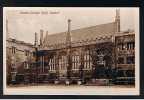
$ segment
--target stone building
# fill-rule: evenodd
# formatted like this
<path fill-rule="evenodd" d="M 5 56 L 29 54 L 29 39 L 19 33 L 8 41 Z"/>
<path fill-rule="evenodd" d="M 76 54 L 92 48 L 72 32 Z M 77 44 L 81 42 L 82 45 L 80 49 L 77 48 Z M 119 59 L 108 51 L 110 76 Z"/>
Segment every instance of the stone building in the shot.
<path fill-rule="evenodd" d="M 134 81 L 135 73 L 135 35 L 134 31 L 128 31 L 126 32 L 120 33 L 115 36 L 116 54 L 115 52 L 116 56 L 116 60 L 117 76 L 117 81 L 119 82 L 123 80 L 123 82 L 124 80 L 126 84 L 128 80 L 125 79 L 128 79 L 132 81 Z"/>
<path fill-rule="evenodd" d="M 68 23 L 68 28 L 66 32 L 57 33 L 55 34 L 49 35 L 47 30 L 45 37 L 43 37 L 43 30 L 40 30 L 40 44 L 38 44 L 38 37 L 36 32 L 35 35 L 35 42 L 34 49 L 31 45 L 28 51 L 34 51 L 33 56 L 35 62 L 31 62 L 29 67 L 25 64 L 23 67 L 23 78 L 23 82 L 28 83 L 49 83 L 62 84 L 60 83 L 70 84 L 74 83 L 79 84 L 103 84 L 107 85 L 110 83 L 119 84 L 123 83 L 134 84 L 135 77 L 134 72 L 135 74 L 135 35 L 134 31 L 126 31 L 124 32 L 120 31 L 120 11 L 116 9 L 116 14 L 115 19 L 113 22 L 89 27 L 72 30 L 71 27 L 72 22 L 69 18 Z"/>
<path fill-rule="evenodd" d="M 35 65 L 27 72 L 31 71 L 33 76 L 33 78 L 30 76 L 34 81 L 35 82 L 46 82 L 53 83 L 53 82 L 57 84 L 63 82 L 67 84 L 74 83 L 82 84 L 83 83 L 96 83 L 96 84 L 101 82 L 100 80 L 105 81 L 101 83 L 106 83 L 115 80 L 117 84 L 118 83 L 123 82 L 130 83 L 134 83 L 135 59 L 135 48 L 134 50 L 135 42 L 135 33 L 132 31 L 121 32 L 120 29 L 120 11 L 116 9 L 116 16 L 114 21 L 110 23 L 103 24 L 74 30 L 71 30 L 71 21 L 69 18 L 68 23 L 68 30 L 65 32 L 49 35 L 47 30 L 45 38 L 44 36 L 43 38 L 43 30 L 40 31 L 40 46 L 38 46 L 37 34 L 36 32 L 35 42 L 35 46 L 37 49 L 36 54 L 35 52 L 36 61 Z"/>
<path fill-rule="evenodd" d="M 7 55 L 7 80 L 8 78 L 7 82 L 9 83 L 9 81 L 11 81 L 15 82 L 17 77 L 18 78 L 20 78 L 17 80 L 21 80 L 21 81 L 25 79 L 23 79 L 24 73 L 24 69 L 29 66 L 30 66 L 30 65 L 33 61 L 33 54 L 34 48 L 32 44 L 23 42 L 24 41 L 20 41 L 13 39 L 9 38 L 7 41 L 6 54 L 7 52 L 6 56 Z M 25 66 L 27 67 L 24 67 Z"/>
<path fill-rule="evenodd" d="M 8 20 L 6 20 L 6 30 L 7 34 L 6 39 L 6 71 L 7 81 L 8 85 L 10 83 L 16 83 L 17 81 L 21 81 L 21 83 L 24 79 L 24 69 L 27 69 L 25 68 L 30 66 L 30 65 L 34 60 L 33 55 L 33 51 L 34 53 L 35 48 L 32 44 L 28 43 L 23 42 L 25 41 L 20 41 L 9 37 L 8 24 Z"/>

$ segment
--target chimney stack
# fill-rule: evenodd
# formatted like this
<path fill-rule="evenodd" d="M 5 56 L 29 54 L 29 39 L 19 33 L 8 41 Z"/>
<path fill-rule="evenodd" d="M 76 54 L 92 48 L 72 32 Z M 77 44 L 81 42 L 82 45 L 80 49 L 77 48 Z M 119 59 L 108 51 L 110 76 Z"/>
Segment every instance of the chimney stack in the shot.
<path fill-rule="evenodd" d="M 35 44 L 34 44 L 37 49 L 38 46 L 38 39 L 36 31 L 35 34 Z"/>
<path fill-rule="evenodd" d="M 47 42 L 48 35 L 48 31 L 46 31 L 46 34 L 43 41 L 43 45 L 44 47 L 48 45 L 48 40 Z"/>
<path fill-rule="evenodd" d="M 41 28 L 40 33 L 40 46 L 44 45 L 43 44 L 43 30 Z"/>

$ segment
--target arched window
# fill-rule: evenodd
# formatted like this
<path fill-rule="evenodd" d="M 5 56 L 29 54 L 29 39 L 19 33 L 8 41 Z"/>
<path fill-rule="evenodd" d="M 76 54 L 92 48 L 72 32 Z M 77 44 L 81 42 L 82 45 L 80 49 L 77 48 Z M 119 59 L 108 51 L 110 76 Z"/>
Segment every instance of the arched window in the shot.
<path fill-rule="evenodd" d="M 92 59 L 90 55 L 90 50 L 86 50 L 84 56 L 84 69 L 87 70 L 91 70 L 92 66 Z"/>
<path fill-rule="evenodd" d="M 52 71 L 56 71 L 56 56 L 52 56 L 54 57 L 50 58 L 49 65 L 50 69 L 48 70 Z"/>
<path fill-rule="evenodd" d="M 66 55 L 61 55 L 59 58 L 59 70 L 67 70 L 67 59 Z"/>
<path fill-rule="evenodd" d="M 72 70 L 79 70 L 80 62 L 80 57 L 79 53 L 75 51 L 72 55 Z"/>
<path fill-rule="evenodd" d="M 72 70 L 79 70 L 80 62 L 80 56 L 77 54 L 73 54 L 72 57 Z"/>

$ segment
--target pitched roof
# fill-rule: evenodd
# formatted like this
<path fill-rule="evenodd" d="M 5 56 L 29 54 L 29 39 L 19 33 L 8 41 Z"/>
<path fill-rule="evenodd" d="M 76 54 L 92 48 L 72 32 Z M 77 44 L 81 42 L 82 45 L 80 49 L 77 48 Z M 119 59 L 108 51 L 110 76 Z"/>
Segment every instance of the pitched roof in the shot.
<path fill-rule="evenodd" d="M 77 42 L 82 41 L 80 42 L 87 40 L 93 40 L 91 39 L 96 40 L 94 39 L 98 38 L 111 35 L 115 33 L 115 26 L 114 22 L 112 22 L 110 23 L 97 25 L 95 26 L 87 27 L 74 30 L 71 30 L 71 38 L 72 42 Z M 58 33 L 50 35 L 46 35 L 44 39 L 44 47 L 47 46 L 61 44 L 65 44 L 66 40 L 66 33 L 68 32 L 60 32 L 62 33 Z"/>
<path fill-rule="evenodd" d="M 10 38 L 6 41 L 11 42 L 23 45 L 31 47 L 33 47 L 33 44 L 24 42 L 24 41 L 17 40 L 17 39 Z"/>

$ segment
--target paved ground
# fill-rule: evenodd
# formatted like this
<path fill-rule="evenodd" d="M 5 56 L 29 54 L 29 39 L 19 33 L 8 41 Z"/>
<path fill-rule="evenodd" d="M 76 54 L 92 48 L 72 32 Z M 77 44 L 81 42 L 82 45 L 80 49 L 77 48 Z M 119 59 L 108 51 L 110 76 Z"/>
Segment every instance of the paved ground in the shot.
<path fill-rule="evenodd" d="M 133 88 L 136 86 L 132 85 L 114 85 L 104 86 L 90 85 L 81 85 L 73 84 L 75 85 L 70 84 L 72 85 L 58 84 L 59 85 L 51 84 L 29 84 L 27 85 L 21 84 L 19 85 L 10 85 L 6 87 L 11 88 L 21 88 L 34 87 L 43 87 L 56 88 L 60 88 L 58 87 L 65 88 L 70 88 L 77 87 L 75 88 L 82 87 L 97 87 L 102 88 L 100 87 L 111 88 Z"/>
<path fill-rule="evenodd" d="M 62 95 L 103 95 L 101 94 L 106 95 L 125 95 L 129 94 L 131 95 L 138 94 L 138 93 L 135 88 L 134 86 L 126 85 L 128 86 L 124 85 L 110 86 L 91 86 L 75 85 L 68 85 L 70 86 L 62 85 L 50 85 L 44 84 L 42 85 L 32 85 L 24 86 L 26 85 L 12 86 L 7 86 L 7 87 L 4 92 L 4 94 L 8 94 L 25 95 L 31 95 L 29 94 L 35 95 L 39 94 L 40 95 L 55 95 L 53 94 Z"/>

